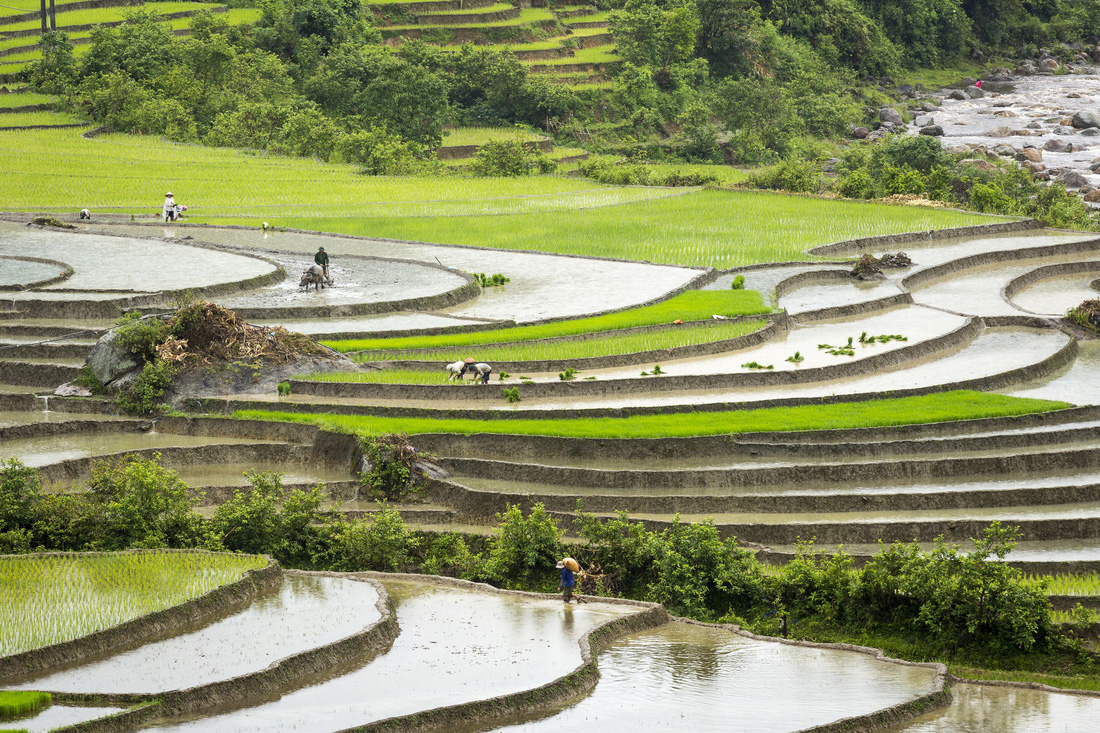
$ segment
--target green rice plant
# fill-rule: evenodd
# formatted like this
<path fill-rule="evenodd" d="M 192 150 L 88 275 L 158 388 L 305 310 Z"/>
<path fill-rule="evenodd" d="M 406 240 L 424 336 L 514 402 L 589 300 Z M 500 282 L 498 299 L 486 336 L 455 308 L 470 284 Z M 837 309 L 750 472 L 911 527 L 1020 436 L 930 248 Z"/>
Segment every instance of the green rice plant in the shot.
<path fill-rule="evenodd" d="M 237 411 L 233 417 L 317 425 L 336 431 L 368 435 L 400 432 L 469 434 L 474 433 L 513 434 L 603 438 L 645 438 L 732 434 L 766 431 L 798 431 L 924 424 L 983 418 L 1030 414 L 1068 408 L 1068 403 L 1014 397 L 974 391 L 953 391 L 924 396 L 819 405 L 639 416 L 566 419 L 502 419 L 496 420 L 411 418 L 295 413 L 261 410 Z"/>
<path fill-rule="evenodd" d="M 0 605 L 0 656 L 5 656 L 77 638 L 189 600 L 240 578 L 246 571 L 263 567 L 267 561 L 262 556 L 187 552 L 144 551 L 121 553 L 0 556 L 0 587 L 4 588 L 4 603 Z"/>
<path fill-rule="evenodd" d="M 480 145 L 493 140 L 517 138 L 526 141 L 540 140 L 546 136 L 520 127 L 460 127 L 456 128 L 444 129 L 442 147 Z"/>
<path fill-rule="evenodd" d="M 505 399 L 508 403 L 513 403 L 520 402 L 522 398 L 520 394 L 519 387 L 514 387 L 510 388 L 504 388 L 502 392 Z"/>
<path fill-rule="evenodd" d="M 9 108 L 41 104 L 52 103 L 56 99 L 51 95 L 41 94 L 29 92 L 20 92 L 0 95 L 0 108 Z M 0 116 L 0 120 L 5 119 Z"/>
<path fill-rule="evenodd" d="M 9 719 L 21 717 L 49 706 L 52 701 L 51 695 L 45 692 L 33 691 L 0 691 L 0 719 Z"/>
<path fill-rule="evenodd" d="M 576 375 L 578 374 L 578 370 L 577 370 L 572 367 L 568 367 L 562 372 L 558 374 L 559 380 L 564 381 L 570 381 L 576 379 Z"/>
<path fill-rule="evenodd" d="M 801 352 L 797 351 L 791 356 L 787 357 L 786 361 L 791 363 L 798 364 L 802 363 L 804 361 L 804 357 L 799 353 Z"/>
<path fill-rule="evenodd" d="M 769 370 L 774 369 L 774 365 L 763 365 L 759 363 L 754 360 L 740 365 L 744 368 L 756 370 Z"/>
<path fill-rule="evenodd" d="M 448 381 L 446 372 L 439 370 L 372 369 L 361 371 L 316 373 L 296 376 L 295 380 L 331 383 L 392 384 L 428 385 L 444 385 L 448 384 L 457 385 L 462 383 L 453 380 Z"/>
<path fill-rule="evenodd" d="M 813 246 L 861 237 L 989 223 L 992 217 L 951 210 L 740 191 L 675 189 L 667 195 L 619 205 L 530 213 L 503 222 L 498 216 L 453 216 L 443 211 L 417 217 L 325 218 L 292 218 L 287 225 L 350 234 L 489 247 L 600 256 L 632 260 L 727 269 L 751 264 L 811 259 L 804 252 Z"/>
<path fill-rule="evenodd" d="M 475 332 L 422 336 L 325 341 L 325 345 L 342 352 L 388 352 L 402 350 L 471 346 L 573 336 L 581 334 L 667 324 L 679 319 L 685 323 L 711 319 L 713 315 L 732 317 L 742 315 L 756 315 L 769 312 L 757 291 L 726 292 L 693 290 L 682 293 L 663 302 L 598 316 L 534 325 Z"/>
<path fill-rule="evenodd" d="M 691 326 L 687 325 L 658 330 L 623 334 L 612 332 L 597 334 L 585 339 L 567 339 L 547 341 L 532 341 L 481 346 L 476 350 L 476 359 L 483 361 L 531 361 L 560 360 L 640 353 L 708 343 L 736 338 L 756 331 L 767 325 L 767 321 L 720 321 Z M 437 351 L 378 351 L 355 353 L 355 361 L 384 361 L 437 360 L 447 362 L 462 360 L 470 356 L 469 349 Z"/>
<path fill-rule="evenodd" d="M 134 11 L 127 7 L 112 7 L 108 8 L 94 8 L 68 11 L 57 15 L 57 26 L 60 31 L 69 26 L 121 21 Z M 220 5 L 213 3 L 157 1 L 144 6 L 145 11 L 160 15 L 186 11 L 212 10 Z M 39 29 L 42 23 L 39 19 L 3 26 L 4 31 L 29 30 Z"/>
<path fill-rule="evenodd" d="M 736 275 L 731 282 L 731 290 L 742 290 L 744 287 L 744 283 L 745 279 L 743 275 Z"/>
<path fill-rule="evenodd" d="M 949 673 L 964 679 L 1004 681 L 1036 683 L 1067 690 L 1079 690 L 1100 691 L 1100 677 L 1094 677 L 1045 674 L 1037 672 L 1010 670 L 992 670 L 953 665 L 949 665 Z"/>
<path fill-rule="evenodd" d="M 1100 596 L 1100 573 L 1094 572 L 1090 573 L 1060 573 L 1048 575 L 1042 574 L 1029 574 L 1026 578 L 1026 582 L 1037 585 L 1046 583 L 1048 592 L 1052 595 L 1077 596 Z"/>

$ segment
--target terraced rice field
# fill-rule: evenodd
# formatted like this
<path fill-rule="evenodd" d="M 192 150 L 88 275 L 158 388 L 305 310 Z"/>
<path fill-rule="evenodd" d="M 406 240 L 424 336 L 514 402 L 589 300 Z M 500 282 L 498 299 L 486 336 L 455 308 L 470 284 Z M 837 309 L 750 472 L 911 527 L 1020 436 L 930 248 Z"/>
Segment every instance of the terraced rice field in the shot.
<path fill-rule="evenodd" d="M 0 657 L 77 638 L 202 595 L 224 584 L 239 579 L 246 571 L 263 567 L 267 561 L 258 556 L 187 553 L 136 552 L 131 554 L 19 556 L 0 556 L 0 578 L 5 589 L 5 601 L 0 608 Z"/>

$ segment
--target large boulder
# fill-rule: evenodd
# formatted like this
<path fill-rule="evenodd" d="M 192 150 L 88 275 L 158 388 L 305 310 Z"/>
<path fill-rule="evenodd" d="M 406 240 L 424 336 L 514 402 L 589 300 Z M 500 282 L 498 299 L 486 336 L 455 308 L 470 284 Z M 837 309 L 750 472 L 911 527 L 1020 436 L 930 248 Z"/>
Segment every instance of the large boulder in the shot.
<path fill-rule="evenodd" d="M 1075 113 L 1072 117 L 1072 126 L 1077 129 L 1100 128 L 1100 115 L 1093 112 L 1081 110 Z"/>
<path fill-rule="evenodd" d="M 1036 75 L 1039 71 L 1039 67 L 1033 60 L 1025 60 L 1018 65 L 1015 72 L 1020 75 Z"/>
<path fill-rule="evenodd" d="M 1042 162 L 1042 152 L 1036 148 L 1032 147 L 1025 147 L 1016 153 L 1016 160 L 1021 161 Z"/>
<path fill-rule="evenodd" d="M 109 385 L 128 373 L 136 371 L 142 364 L 141 359 L 132 353 L 120 343 L 117 331 L 112 330 L 100 338 L 89 354 L 86 363 L 98 381 L 108 387 Z"/>
<path fill-rule="evenodd" d="M 1056 72 L 1060 67 L 1059 62 L 1053 58 L 1048 57 L 1041 60 L 1038 65 L 1041 72 Z"/>
<path fill-rule="evenodd" d="M 1084 201 L 1091 203 L 1100 203 L 1100 189 L 1095 189 L 1088 192 L 1084 197 Z"/>
<path fill-rule="evenodd" d="M 942 127 L 938 125 L 929 125 L 921 128 L 919 131 L 921 135 L 942 137 L 945 133 Z"/>
<path fill-rule="evenodd" d="M 934 118 L 930 115 L 922 115 L 915 117 L 914 124 L 918 127 L 926 127 L 934 124 Z"/>
<path fill-rule="evenodd" d="M 988 161 L 977 158 L 971 158 L 960 161 L 960 165 L 968 165 L 985 172 L 993 172 L 997 170 L 996 166 Z"/>
<path fill-rule="evenodd" d="M 1069 171 L 1060 175 L 1060 180 L 1064 183 L 1067 188 L 1079 189 L 1089 185 L 1087 179 L 1081 174 L 1075 171 Z"/>
<path fill-rule="evenodd" d="M 852 138 L 857 139 L 866 139 L 870 133 L 870 131 L 867 127 L 859 126 L 855 126 L 857 127 L 852 127 L 850 133 Z"/>
<path fill-rule="evenodd" d="M 1060 125 L 1054 128 L 1053 133 L 1057 135 L 1067 136 L 1076 134 L 1077 131 L 1074 127 L 1062 125 Z"/>
<path fill-rule="evenodd" d="M 889 107 L 884 107 L 879 110 L 880 120 L 884 123 L 889 123 L 895 125 L 901 125 L 905 123 L 900 113 L 896 110 Z"/>
<path fill-rule="evenodd" d="M 1045 174 L 1045 167 L 1042 163 L 1038 163 L 1033 161 L 1023 161 L 1020 165 L 1034 177 L 1038 178 L 1045 177 L 1041 174 Z"/>
<path fill-rule="evenodd" d="M 939 111 L 939 107 L 931 102 L 926 101 L 921 103 L 919 109 L 924 112 L 935 112 Z"/>
<path fill-rule="evenodd" d="M 1060 140 L 1051 139 L 1046 142 L 1043 147 L 1046 151 L 1059 153 L 1062 152 L 1067 152 L 1067 148 L 1071 148 L 1070 144 Z"/>
<path fill-rule="evenodd" d="M 960 101 L 969 99 L 969 97 L 964 91 L 960 90 L 953 90 L 947 97 L 952 100 L 956 100 Z"/>
<path fill-rule="evenodd" d="M 971 99 L 982 98 L 986 96 L 984 90 L 977 86 L 972 85 L 965 88 L 964 93 Z"/>
<path fill-rule="evenodd" d="M 990 130 L 987 134 L 988 137 L 999 138 L 1008 137 L 1012 135 L 1013 133 L 1012 129 L 1006 126 L 999 126 Z"/>
<path fill-rule="evenodd" d="M 1083 137 L 1087 137 L 1100 136 L 1100 128 L 1088 128 L 1080 131 L 1079 135 Z"/>

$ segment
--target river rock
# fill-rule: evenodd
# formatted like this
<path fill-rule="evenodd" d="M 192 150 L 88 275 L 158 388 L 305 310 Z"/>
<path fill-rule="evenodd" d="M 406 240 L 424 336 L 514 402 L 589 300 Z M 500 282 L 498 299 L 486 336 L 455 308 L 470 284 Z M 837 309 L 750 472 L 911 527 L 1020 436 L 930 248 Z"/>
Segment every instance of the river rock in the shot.
<path fill-rule="evenodd" d="M 1033 60 L 1026 60 L 1017 65 L 1015 72 L 1020 75 L 1034 75 L 1038 73 L 1039 69 L 1038 65 Z"/>
<path fill-rule="evenodd" d="M 1100 136 L 1100 128 L 1088 128 L 1083 130 L 1078 134 L 1082 137 L 1087 137 Z"/>
<path fill-rule="evenodd" d="M 944 149 L 948 154 L 957 156 L 969 154 L 971 150 L 967 145 L 963 144 L 946 146 Z"/>
<path fill-rule="evenodd" d="M 1027 125 L 1027 129 L 1036 130 L 1040 130 L 1042 127 L 1040 123 L 1036 122 L 1032 122 Z"/>
<path fill-rule="evenodd" d="M 1100 128 L 1100 115 L 1089 111 L 1082 110 L 1077 112 L 1072 116 L 1071 121 L 1072 126 L 1077 129 Z"/>
<path fill-rule="evenodd" d="M 1003 157 L 1014 157 L 1017 149 L 1010 145 L 1002 144 L 995 147 L 993 151 L 996 154 Z"/>
<path fill-rule="evenodd" d="M 1016 159 L 1020 161 L 1042 162 L 1042 152 L 1036 148 L 1032 147 L 1025 147 L 1016 153 Z"/>
<path fill-rule="evenodd" d="M 1021 167 L 1028 171 L 1034 177 L 1039 177 L 1040 175 L 1045 173 L 1046 168 L 1043 164 L 1026 160 L 1021 163 Z"/>
<path fill-rule="evenodd" d="M 988 137 L 1001 138 L 1012 135 L 1012 129 L 1006 126 L 999 126 L 990 130 L 987 134 Z"/>
<path fill-rule="evenodd" d="M 1066 98 L 1071 99 L 1077 99 L 1081 98 L 1081 95 L 1075 92 L 1072 92 L 1068 94 L 1067 93 Z"/>
<path fill-rule="evenodd" d="M 1043 149 L 1052 152 L 1060 153 L 1063 152 L 1067 152 L 1067 148 L 1072 146 L 1068 143 L 1058 140 L 1052 140 L 1054 139 L 1048 141 L 1044 144 Z"/>
<path fill-rule="evenodd" d="M 896 87 L 896 92 L 900 95 L 912 95 L 917 90 L 911 85 L 907 84 L 903 84 Z"/>
<path fill-rule="evenodd" d="M 140 358 L 134 355 L 119 342 L 117 331 L 112 330 L 100 338 L 87 357 L 86 365 L 90 368 L 93 374 L 103 385 L 107 386 L 129 372 L 136 370 L 141 364 Z"/>
<path fill-rule="evenodd" d="M 884 123 L 889 123 L 895 125 L 900 125 L 905 123 L 901 115 L 895 109 L 888 107 L 884 107 L 879 110 L 880 120 Z"/>
<path fill-rule="evenodd" d="M 920 129 L 919 134 L 929 136 L 934 136 L 941 137 L 945 134 L 943 129 L 940 125 L 931 125 L 925 126 Z"/>
<path fill-rule="evenodd" d="M 925 101 L 920 104 L 919 110 L 926 112 L 935 112 L 939 111 L 939 107 L 933 103 Z"/>
<path fill-rule="evenodd" d="M 1041 60 L 1038 65 L 1040 71 L 1047 72 L 1055 72 L 1061 67 L 1057 60 L 1048 57 Z"/>
<path fill-rule="evenodd" d="M 1088 186 L 1088 181 L 1083 175 L 1075 171 L 1069 171 L 1060 175 L 1060 180 L 1065 184 L 1067 188 L 1073 188 L 1077 189 Z"/>
<path fill-rule="evenodd" d="M 87 388 L 70 382 L 60 386 L 54 391 L 54 395 L 72 397 L 90 397 L 94 394 Z"/>
<path fill-rule="evenodd" d="M 986 95 L 985 91 L 979 87 L 972 85 L 963 90 L 970 99 L 984 98 Z"/>
<path fill-rule="evenodd" d="M 914 120 L 914 124 L 919 127 L 926 127 L 930 125 L 934 124 L 934 118 L 930 115 L 919 115 Z"/>
<path fill-rule="evenodd" d="M 1084 200 L 1091 203 L 1100 203 L 1100 189 L 1095 189 L 1090 191 L 1084 196 Z"/>
<path fill-rule="evenodd" d="M 855 139 L 866 139 L 870 133 L 870 130 L 866 127 L 860 126 L 852 127 L 850 131 L 851 137 Z"/>
<path fill-rule="evenodd" d="M 979 170 L 986 172 L 993 172 L 997 170 L 996 166 L 988 161 L 976 158 L 971 158 L 960 161 L 960 165 L 969 165 Z"/>
<path fill-rule="evenodd" d="M 1053 130 L 1054 134 L 1059 135 L 1071 135 L 1076 134 L 1076 129 L 1070 126 L 1060 125 Z"/>
<path fill-rule="evenodd" d="M 961 90 L 953 90 L 948 96 L 949 99 L 956 100 L 966 100 L 970 98 Z"/>

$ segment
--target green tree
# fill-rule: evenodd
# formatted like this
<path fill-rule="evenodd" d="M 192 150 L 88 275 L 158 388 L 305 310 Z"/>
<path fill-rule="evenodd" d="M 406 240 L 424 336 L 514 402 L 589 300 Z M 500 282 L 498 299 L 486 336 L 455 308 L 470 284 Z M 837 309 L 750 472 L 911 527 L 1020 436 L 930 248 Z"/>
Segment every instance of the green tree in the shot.
<path fill-rule="evenodd" d="M 519 505 L 510 505 L 504 513 L 496 515 L 499 522 L 496 534 L 490 542 L 490 550 L 486 565 L 487 574 L 508 588 L 549 590 L 557 586 L 558 580 L 554 567 L 563 554 L 562 533 L 556 522 L 550 517 L 542 504 L 536 504 L 525 516 Z"/>

